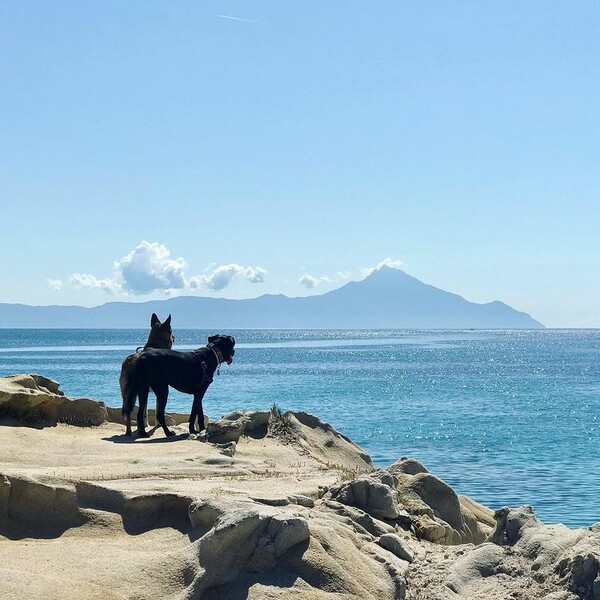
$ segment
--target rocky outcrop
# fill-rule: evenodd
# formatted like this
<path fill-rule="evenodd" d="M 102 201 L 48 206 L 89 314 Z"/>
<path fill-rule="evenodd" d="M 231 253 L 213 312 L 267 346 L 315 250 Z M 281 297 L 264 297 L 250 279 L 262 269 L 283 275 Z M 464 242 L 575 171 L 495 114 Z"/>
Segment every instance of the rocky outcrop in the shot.
<path fill-rule="evenodd" d="M 548 600 L 598 600 L 600 596 L 599 560 L 600 556 L 600 529 L 598 525 L 585 529 L 572 530 L 562 525 L 545 525 L 537 519 L 531 507 L 525 506 L 515 509 L 504 508 L 496 512 L 496 526 L 487 542 L 466 553 L 448 569 L 445 585 L 450 598 L 464 599 L 484 597 L 485 589 L 503 584 L 507 598 L 520 594 L 524 597 L 537 598 Z"/>
<path fill-rule="evenodd" d="M 463 501 L 445 482 L 430 474 L 424 466 L 412 459 L 402 459 L 385 470 L 377 470 L 330 489 L 331 498 L 348 505 L 358 507 L 374 517 L 404 528 L 411 529 L 418 538 L 432 542 L 448 545 L 468 543 L 478 544 L 484 541 L 491 528 L 493 511 L 482 506 L 469 499 Z"/>
<path fill-rule="evenodd" d="M 236 412 L 225 414 L 220 419 L 213 421 L 209 421 L 206 432 L 207 439 L 215 443 L 237 442 L 242 436 L 261 437 L 265 437 L 271 414 L 270 411 L 236 411 Z"/>
<path fill-rule="evenodd" d="M 310 533 L 307 519 L 298 514 L 287 514 L 264 508 L 242 507 L 225 502 L 221 503 L 211 500 L 201 500 L 191 504 L 189 509 L 191 525 L 201 531 L 206 531 L 197 542 L 198 563 L 203 567 L 191 585 L 192 593 L 199 596 L 204 590 L 223 585 L 236 579 L 243 573 L 255 573 L 262 574 L 275 568 L 279 560 L 293 547 L 304 542 L 308 543 Z"/>
<path fill-rule="evenodd" d="M 0 382 L 12 411 L 8 426 L 0 424 L 0 596 L 5 600 L 27 597 L 68 600 L 165 598 L 172 600 L 342 599 L 437 600 L 600 600 L 600 525 L 574 531 L 561 525 L 543 525 L 530 507 L 493 511 L 457 493 L 415 459 L 403 458 L 386 469 L 376 469 L 363 451 L 329 425 L 306 413 L 254 412 L 239 411 L 210 422 L 207 442 L 187 434 L 185 426 L 175 426 L 180 436 L 142 440 L 124 439 L 122 426 L 106 420 L 94 427 L 72 427 L 55 418 L 53 428 L 16 427 L 19 402 L 29 404 L 29 396 L 39 396 L 45 423 L 65 402 L 56 382 L 31 376 L 20 381 Z"/>
<path fill-rule="evenodd" d="M 84 398 L 70 399 L 64 396 L 57 382 L 40 375 L 31 374 L 27 375 L 17 375 L 0 378 L 0 418 L 11 419 L 22 423 L 43 425 L 48 424 L 65 423 L 90 426 L 99 425 L 105 422 L 107 418 L 107 409 L 104 403 Z"/>

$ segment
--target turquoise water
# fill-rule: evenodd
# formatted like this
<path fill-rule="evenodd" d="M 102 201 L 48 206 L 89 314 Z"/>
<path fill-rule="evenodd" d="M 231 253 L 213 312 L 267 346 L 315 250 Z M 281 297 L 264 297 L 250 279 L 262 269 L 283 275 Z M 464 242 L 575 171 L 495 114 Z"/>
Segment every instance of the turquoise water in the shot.
<path fill-rule="evenodd" d="M 275 403 L 283 410 L 302 410 L 315 414 L 363 447 L 378 466 L 386 466 L 402 456 L 413 456 L 460 492 L 492 508 L 532 504 L 541 520 L 577 526 L 600 522 L 600 475 L 598 445 L 600 438 L 600 330 L 471 331 L 343 330 L 233 330 L 237 341 L 235 362 L 229 367 L 224 366 L 205 397 L 205 411 L 212 419 L 234 409 L 267 409 Z M 146 340 L 148 330 L 0 330 L 0 375 L 35 372 L 58 380 L 67 395 L 90 397 L 120 407 L 118 376 L 122 359 Z M 177 350 L 205 346 L 208 330 L 175 330 Z M 173 392 L 168 409 L 178 412 L 189 411 L 189 397 Z"/>

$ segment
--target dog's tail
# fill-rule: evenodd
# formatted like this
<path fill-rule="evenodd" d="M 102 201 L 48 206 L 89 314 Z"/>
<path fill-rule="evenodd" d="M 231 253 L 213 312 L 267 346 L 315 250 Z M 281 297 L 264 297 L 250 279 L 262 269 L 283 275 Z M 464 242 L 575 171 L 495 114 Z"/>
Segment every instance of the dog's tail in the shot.
<path fill-rule="evenodd" d="M 136 387 L 134 384 L 134 379 L 136 359 L 135 355 L 129 356 L 123 361 L 119 380 L 122 398 L 123 402 L 122 407 L 122 416 L 129 416 L 133 410 L 137 397 L 137 392 Z"/>
<path fill-rule="evenodd" d="M 132 436 L 131 423 L 131 414 L 134 408 L 138 395 L 137 386 L 135 385 L 136 357 L 134 354 L 125 359 L 122 365 L 119 382 L 120 382 L 121 393 L 123 402 L 121 411 L 126 425 L 126 436 Z"/>

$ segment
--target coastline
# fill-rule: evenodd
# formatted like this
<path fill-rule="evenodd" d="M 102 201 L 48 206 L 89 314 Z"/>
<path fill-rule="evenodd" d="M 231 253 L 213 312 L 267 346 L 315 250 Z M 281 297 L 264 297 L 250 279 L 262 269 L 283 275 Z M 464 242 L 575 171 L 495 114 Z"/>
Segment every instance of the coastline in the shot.
<path fill-rule="evenodd" d="M 600 525 L 579 529 L 540 523 L 529 507 L 512 507 L 495 512 L 455 492 L 416 460 L 401 458 L 385 469 L 376 469 L 361 448 L 313 415 L 236 412 L 209 424 L 210 443 L 188 438 L 184 427 L 175 425 L 179 435 L 167 440 L 158 430 L 148 441 L 127 439 L 113 412 L 97 401 L 65 398 L 49 379 L 22 375 L 16 379 L 0 378 L 0 590 L 2 598 L 174 598 L 353 598 L 460 599 L 543 598 L 557 600 L 599 597 Z"/>
<path fill-rule="evenodd" d="M 600 407 L 597 391 L 600 381 L 596 358 L 600 340 L 598 333 L 536 331 L 532 332 L 417 332 L 387 331 L 337 331 L 233 332 L 242 350 L 233 368 L 224 370 L 207 397 L 206 410 L 214 418 L 242 407 L 248 410 L 266 410 L 275 403 L 286 410 L 311 412 L 338 429 L 369 452 L 377 466 L 387 467 L 402 453 L 417 457 L 434 472 L 439 473 L 457 490 L 493 508 L 531 503 L 544 523 L 564 522 L 571 527 L 584 527 L 600 520 L 596 499 L 600 491 L 600 476 L 577 457 L 595 454 L 598 441 L 596 419 Z M 148 331 L 44 332 L 33 330 L 17 337 L 1 331 L 0 374 L 39 372 L 61 382 L 63 391 L 72 397 L 86 396 L 104 401 L 111 406 L 121 406 L 117 374 L 123 358 L 143 342 Z M 191 348 L 205 338 L 205 331 L 176 329 L 178 349 Z M 189 398 L 171 393 L 168 410 L 185 413 L 189 410 Z"/>

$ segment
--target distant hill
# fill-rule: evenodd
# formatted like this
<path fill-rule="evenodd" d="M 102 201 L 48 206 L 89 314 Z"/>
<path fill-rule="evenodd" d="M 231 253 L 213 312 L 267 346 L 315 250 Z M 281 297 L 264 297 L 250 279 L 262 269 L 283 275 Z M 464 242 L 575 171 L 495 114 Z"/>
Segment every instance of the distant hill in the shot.
<path fill-rule="evenodd" d="M 238 300 L 183 296 L 164 300 L 139 303 L 127 302 L 113 302 L 90 308 L 75 306 L 33 306 L 18 304 L 0 304 L 0 328 L 130 328 L 147 327 L 151 313 L 155 312 L 162 318 L 171 312 L 175 328 L 466 328 L 544 328 L 542 324 L 524 312 L 520 312 L 499 301 L 482 304 L 470 302 L 459 296 L 424 283 L 400 270 L 383 266 L 361 282 L 351 282 L 336 290 L 317 296 L 291 298 L 283 295 L 265 295 L 252 299 Z"/>

